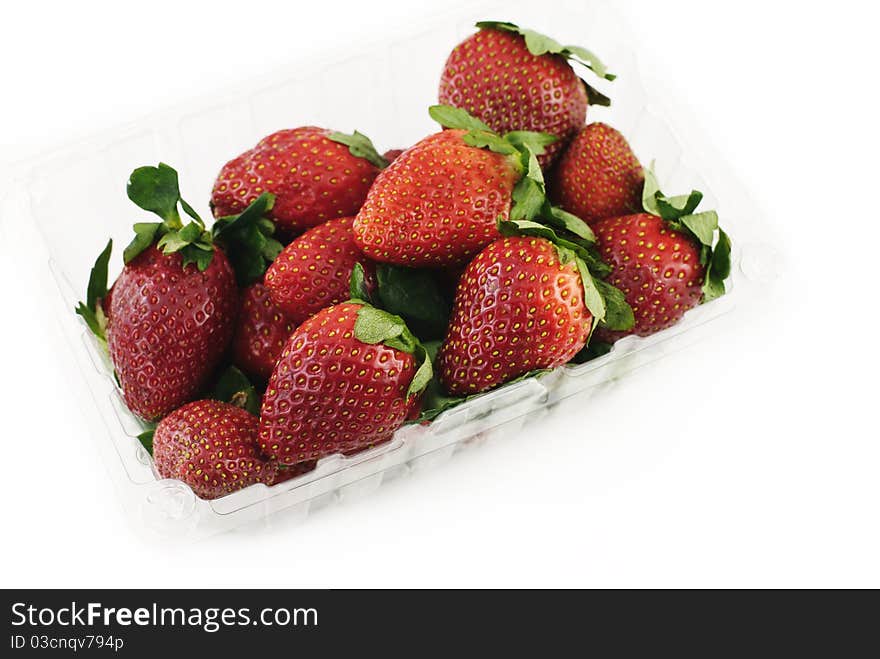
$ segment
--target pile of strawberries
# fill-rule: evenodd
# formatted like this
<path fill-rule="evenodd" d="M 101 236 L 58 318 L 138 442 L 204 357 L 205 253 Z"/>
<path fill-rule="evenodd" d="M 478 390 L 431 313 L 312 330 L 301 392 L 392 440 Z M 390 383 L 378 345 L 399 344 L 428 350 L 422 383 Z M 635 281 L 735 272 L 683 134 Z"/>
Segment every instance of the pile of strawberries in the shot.
<path fill-rule="evenodd" d="M 730 242 L 713 211 L 696 212 L 702 195 L 663 196 L 651 170 L 643 168 L 620 133 L 603 123 L 585 124 L 588 105 L 608 105 L 609 98 L 579 78 L 571 64 L 583 67 L 605 82 L 615 79 L 594 54 L 508 23 L 480 22 L 477 32 L 452 50 L 440 80 L 439 103 L 428 110 L 442 128 L 409 148 L 380 155 L 367 137 L 310 127 L 279 130 L 222 166 L 209 201 L 215 220 L 210 228 L 180 194 L 177 172 L 166 164 L 135 169 L 127 183 L 128 198 L 159 220 L 135 224 L 120 276 L 107 288 L 111 243 L 98 258 L 78 312 L 107 349 L 126 405 L 147 424 L 141 440 L 152 453 L 159 475 L 184 481 L 202 498 L 216 498 L 257 482 L 271 485 L 309 471 L 324 455 L 355 453 L 386 441 L 406 422 L 428 423 L 445 409 L 511 381 L 603 354 L 622 335 L 649 335 L 676 324 L 689 309 L 722 295 L 730 269 Z"/>

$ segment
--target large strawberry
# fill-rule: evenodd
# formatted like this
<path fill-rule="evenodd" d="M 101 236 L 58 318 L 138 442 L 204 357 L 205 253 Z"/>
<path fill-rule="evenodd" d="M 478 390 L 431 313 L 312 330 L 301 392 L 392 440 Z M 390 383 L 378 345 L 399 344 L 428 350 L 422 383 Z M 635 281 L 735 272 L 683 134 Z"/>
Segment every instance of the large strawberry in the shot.
<path fill-rule="evenodd" d="M 113 286 L 109 304 L 100 301 L 107 296 L 107 274 L 111 243 L 99 257 L 89 282 L 87 302 L 78 306 L 77 311 L 101 340 L 106 342 L 125 401 L 134 413 L 146 420 L 156 420 L 197 396 L 219 363 L 230 342 L 237 305 L 237 288 L 232 265 L 196 212 L 180 197 L 177 173 L 169 166 L 161 164 L 157 167 L 142 167 L 132 172 L 127 189 L 129 198 L 142 208 L 160 215 L 162 222 L 134 224 L 135 237 L 124 253 L 125 266 Z M 256 223 L 245 225 L 230 218 L 234 228 L 227 237 L 242 234 L 260 234 L 265 229 Z M 193 219 L 184 226 L 178 206 Z M 257 254 L 250 262 L 265 262 L 265 255 Z"/>
<path fill-rule="evenodd" d="M 375 266 L 359 249 L 354 241 L 352 226 L 354 217 L 333 219 L 309 230 L 286 246 L 266 272 L 265 283 L 273 302 L 291 321 L 297 325 L 325 307 L 340 303 L 349 298 L 349 284 L 355 264 L 360 263 L 364 269 L 370 288 L 374 286 Z"/>
<path fill-rule="evenodd" d="M 479 31 L 454 48 L 447 61 L 441 77 L 439 92 L 439 103 L 465 109 L 498 133 L 523 130 L 548 133 L 560 138 L 539 159 L 542 166 L 548 165 L 567 142 L 584 125 L 588 104 L 609 105 L 608 99 L 577 76 L 568 61 L 582 64 L 602 79 L 613 80 L 600 60 L 588 50 L 575 46 L 564 46 L 550 38 L 507 22 L 484 21 L 476 24 Z"/>
<path fill-rule="evenodd" d="M 623 292 L 635 315 L 635 325 L 627 331 L 612 331 L 601 327 L 596 337 L 603 341 L 611 342 L 627 334 L 646 336 L 667 328 L 678 322 L 686 312 L 704 301 L 710 301 L 725 293 L 724 280 L 729 276 L 731 243 L 724 231 L 719 228 L 715 211 L 695 213 L 703 195 L 695 190 L 690 195 L 668 198 L 660 192 L 655 176 L 647 169 L 643 200 L 644 212 L 598 221 L 594 226 L 601 255 L 613 270 L 607 280 Z"/>
<path fill-rule="evenodd" d="M 354 222 L 355 241 L 366 255 L 378 261 L 413 267 L 453 267 L 462 265 L 481 249 L 499 237 L 497 218 L 532 219 L 547 204 L 542 173 L 535 156 L 556 139 L 550 135 L 519 131 L 500 136 L 463 110 L 444 106 L 432 106 L 430 116 L 449 129 L 425 138 L 399 156 L 378 176 Z"/>
<path fill-rule="evenodd" d="M 589 223 L 593 223 L 601 219 L 639 212 L 644 184 L 644 175 L 642 167 L 623 135 L 618 131 L 603 123 L 593 123 L 586 126 L 569 145 L 558 162 L 550 186 L 551 198 L 555 203 Z"/>
<path fill-rule="evenodd" d="M 620 293 L 597 277 L 608 272 L 584 239 L 562 237 L 548 227 L 532 222 L 512 222 L 499 225 L 509 236 L 495 241 L 478 254 L 467 267 L 460 280 L 448 332 L 438 355 L 439 377 L 447 392 L 455 396 L 469 395 L 488 390 L 532 371 L 553 368 L 568 362 L 585 346 L 594 328 L 599 324 L 622 328 L 632 325 L 632 316 Z"/>
<path fill-rule="evenodd" d="M 232 354 L 233 362 L 246 373 L 257 380 L 265 383 L 270 376 L 288 338 L 296 326 L 271 299 L 267 287 L 261 282 L 257 282 L 247 287 L 242 291 L 239 313 L 232 345 Z"/>
<path fill-rule="evenodd" d="M 214 400 L 198 400 L 182 406 L 161 420 L 155 430 L 152 440 L 152 447 L 156 468 L 161 477 L 181 480 L 190 486 L 197 496 L 204 499 L 215 499 L 256 483 L 270 485 L 276 482 L 278 471 L 275 464 L 261 456 L 257 447 L 258 417 L 232 404 Z"/>
<path fill-rule="evenodd" d="M 300 326 L 291 336 L 273 373 L 264 396 L 260 416 L 259 445 L 265 455 L 286 465 L 317 459 L 335 453 L 350 453 L 388 440 L 405 421 L 431 377 L 431 364 L 424 349 L 401 319 L 358 299 L 321 310 Z"/>
<path fill-rule="evenodd" d="M 211 204 L 216 218 L 238 214 L 265 192 L 275 195 L 275 204 L 268 216 L 278 225 L 280 236 L 288 238 L 330 219 L 353 215 L 359 210 L 376 175 L 388 162 L 376 152 L 369 139 L 357 132 L 348 135 L 311 126 L 279 131 L 264 138 L 253 148 L 225 164 L 214 185 Z"/>

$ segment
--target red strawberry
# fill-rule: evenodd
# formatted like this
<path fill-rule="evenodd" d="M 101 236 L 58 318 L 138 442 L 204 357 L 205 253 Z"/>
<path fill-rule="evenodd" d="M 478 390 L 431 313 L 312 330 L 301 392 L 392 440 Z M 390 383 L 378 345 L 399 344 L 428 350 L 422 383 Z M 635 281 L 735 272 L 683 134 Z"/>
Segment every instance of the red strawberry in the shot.
<path fill-rule="evenodd" d="M 564 261 L 550 240 L 528 236 L 504 238 L 494 242 L 478 254 L 466 269 L 459 284 L 449 329 L 439 353 L 438 367 L 441 381 L 450 394 L 465 395 L 485 391 L 533 370 L 553 368 L 571 360 L 585 345 L 592 327 L 593 316 L 585 304 L 584 288 L 578 266 L 573 256 Z"/>
<path fill-rule="evenodd" d="M 615 77 L 607 73 L 599 60 L 586 50 L 571 46 L 563 46 L 549 38 L 509 23 L 486 21 L 477 24 L 479 31 L 454 48 L 447 61 L 441 77 L 439 92 L 439 103 L 465 109 L 498 133 L 525 130 L 552 134 L 558 138 L 539 159 L 542 166 L 548 165 L 566 143 L 584 125 L 588 103 L 608 105 L 608 99 L 589 87 L 575 73 L 567 60 L 572 59 L 592 69 L 601 77 L 611 80 Z"/>
<path fill-rule="evenodd" d="M 383 154 L 383 158 L 390 163 L 392 162 L 405 151 L 401 149 L 392 149 L 387 151 Z"/>
<path fill-rule="evenodd" d="M 257 282 L 244 289 L 241 296 L 241 303 L 232 345 L 233 362 L 242 370 L 252 377 L 263 382 L 268 380 L 287 339 L 296 327 L 273 302 L 265 285 L 261 282 Z"/>
<path fill-rule="evenodd" d="M 222 251 L 216 251 L 209 266 L 202 272 L 193 264 L 182 266 L 183 257 L 180 253 L 164 254 L 152 245 L 128 263 L 114 284 L 107 335 L 109 351 L 128 408 L 146 420 L 156 420 L 196 396 L 219 363 L 231 339 L 237 300 L 237 291 L 231 266 Z"/>
<path fill-rule="evenodd" d="M 635 324 L 630 330 L 614 332 L 602 327 L 597 332 L 597 339 L 610 342 L 628 334 L 646 336 L 667 328 L 678 322 L 687 311 L 724 293 L 724 281 L 730 273 L 730 240 L 719 227 L 717 215 L 713 212 L 694 213 L 703 195 L 695 191 L 688 197 L 667 198 L 659 192 L 653 173 L 647 170 L 645 206 L 649 212 L 602 220 L 594 224 L 601 256 L 613 269 L 607 280 L 622 291 L 635 316 Z"/>
<path fill-rule="evenodd" d="M 324 309 L 302 324 L 291 336 L 271 377 L 263 400 L 260 418 L 259 443 L 264 454 L 286 465 L 317 459 L 337 452 L 348 453 L 387 441 L 404 422 L 431 376 L 431 365 L 424 350 L 400 318 L 365 304 L 345 303 Z"/>
<path fill-rule="evenodd" d="M 460 264 L 499 236 L 496 225 L 497 217 L 509 217 L 512 192 L 520 174 L 515 158 L 468 145 L 463 139 L 465 130 L 447 130 L 425 138 L 398 157 L 377 179 L 354 223 L 355 240 L 363 252 L 375 260 L 414 267 L 440 267 Z"/>
<path fill-rule="evenodd" d="M 214 400 L 200 400 L 186 404 L 168 415 L 158 424 L 153 437 L 153 454 L 157 471 L 164 478 L 178 479 L 188 484 L 201 499 L 215 499 L 256 483 L 273 484 L 276 479 L 277 470 L 275 464 L 265 460 L 257 451 L 258 418 L 246 411 L 231 404 Z"/>
<path fill-rule="evenodd" d="M 430 115 L 447 130 L 427 137 L 403 153 L 378 177 L 354 223 L 355 241 L 365 254 L 378 261 L 410 267 L 456 267 L 464 265 L 473 255 L 500 235 L 496 226 L 499 219 L 533 219 L 543 212 L 553 214 L 545 195 L 544 179 L 536 157 L 556 138 L 550 135 L 521 131 L 502 136 L 493 132 L 482 122 L 460 109 L 439 105 L 429 108 Z"/>
<path fill-rule="evenodd" d="M 599 332 L 600 338 L 606 339 L 631 333 L 644 336 L 660 331 L 678 322 L 685 312 L 698 305 L 702 296 L 702 286 L 706 269 L 700 262 L 699 247 L 687 236 L 668 227 L 663 218 L 644 213 L 602 220 L 594 225 L 603 258 L 614 269 L 608 280 L 623 292 L 634 313 L 636 322 L 632 331 L 619 333 Z"/>
<path fill-rule="evenodd" d="M 263 193 L 268 192 L 275 196 L 275 204 L 269 216 L 276 224 L 282 236 L 290 237 L 330 219 L 353 215 L 359 210 L 373 181 L 381 168 L 387 164 L 366 137 L 356 132 L 350 136 L 314 127 L 303 127 L 274 133 L 261 140 L 255 147 L 227 163 L 222 169 L 214 185 L 211 204 L 216 218 L 240 213 Z"/>
<path fill-rule="evenodd" d="M 601 219 L 635 213 L 641 211 L 641 199 L 644 182 L 643 168 L 620 132 L 603 123 L 594 123 L 585 127 L 572 142 L 559 160 L 551 184 L 551 197 L 555 203 L 591 224 Z"/>
<path fill-rule="evenodd" d="M 275 260 L 266 272 L 265 283 L 273 302 L 295 324 L 299 324 L 323 308 L 349 299 L 349 284 L 353 268 L 359 262 L 364 268 L 368 286 L 371 290 L 375 284 L 375 268 L 372 262 L 361 253 L 354 241 L 352 230 L 353 217 L 332 220 L 311 229 L 290 243 Z"/>
<path fill-rule="evenodd" d="M 87 300 L 76 309 L 96 335 L 106 342 L 125 401 L 134 413 L 147 420 L 156 420 L 199 395 L 231 341 L 238 302 L 235 274 L 224 250 L 219 248 L 194 210 L 180 198 L 177 173 L 165 164 L 134 170 L 128 184 L 128 195 L 137 205 L 162 217 L 162 222 L 135 224 L 136 237 L 124 252 L 125 266 L 112 288 L 112 297 L 107 293 L 107 271 L 112 243 L 100 255 L 90 277 Z M 230 218 L 224 244 L 231 245 L 231 238 L 246 234 L 251 241 L 260 239 L 260 250 L 255 255 L 237 247 L 234 253 L 253 268 L 263 267 L 272 242 L 262 232 L 259 214 L 248 208 L 248 216 Z M 178 206 L 194 219 L 184 226 Z"/>

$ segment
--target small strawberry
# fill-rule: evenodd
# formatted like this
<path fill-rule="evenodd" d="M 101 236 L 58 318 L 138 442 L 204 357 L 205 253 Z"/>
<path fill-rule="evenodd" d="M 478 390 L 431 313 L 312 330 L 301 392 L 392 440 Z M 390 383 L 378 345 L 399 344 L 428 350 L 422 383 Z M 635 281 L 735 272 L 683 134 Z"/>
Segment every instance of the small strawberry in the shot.
<path fill-rule="evenodd" d="M 439 103 L 465 109 L 500 134 L 523 130 L 548 133 L 558 138 L 539 159 L 542 166 L 547 166 L 585 122 L 588 104 L 608 105 L 610 101 L 578 77 L 568 61 L 580 63 L 603 79 L 613 80 L 615 76 L 609 74 L 596 56 L 587 50 L 576 46 L 563 46 L 551 38 L 506 22 L 484 21 L 476 24 L 479 31 L 454 48 L 447 61 L 441 77 L 439 92 Z"/>
<path fill-rule="evenodd" d="M 498 237 L 497 218 L 533 218 L 546 202 L 543 177 L 535 156 L 556 138 L 538 133 L 516 132 L 502 137 L 490 131 L 484 123 L 468 115 L 465 111 L 445 106 L 432 106 L 430 115 L 448 130 L 429 136 L 407 150 L 378 176 L 354 222 L 355 241 L 365 254 L 375 260 L 410 267 L 453 267 L 462 265 L 481 249 Z"/>
<path fill-rule="evenodd" d="M 365 270 L 368 286 L 372 290 L 375 283 L 375 266 L 363 254 L 355 244 L 352 229 L 354 217 L 333 219 L 309 230 L 291 242 L 272 263 L 265 275 L 265 285 L 275 305 L 296 325 L 301 323 L 320 310 L 348 299 L 351 275 L 356 263 L 360 263 Z"/>
<path fill-rule="evenodd" d="M 232 361 L 246 373 L 257 380 L 265 383 L 269 378 L 286 341 L 297 325 L 289 320 L 272 300 L 266 287 L 262 282 L 257 282 L 242 290 L 239 313 L 232 345 Z"/>
<path fill-rule="evenodd" d="M 618 292 L 591 274 L 588 261 L 598 273 L 602 266 L 582 243 L 560 238 L 554 231 L 534 223 L 501 223 L 502 230 L 513 235 L 495 241 L 478 254 L 468 266 L 459 282 L 450 325 L 438 356 L 438 368 L 441 382 L 449 393 L 455 396 L 469 395 L 485 391 L 535 370 L 554 368 L 570 361 L 586 344 L 594 327 L 600 322 L 626 327 L 633 321 Z"/>
<path fill-rule="evenodd" d="M 660 192 L 654 174 L 647 169 L 643 201 L 645 212 L 601 220 L 594 225 L 601 255 L 613 270 L 607 280 L 623 292 L 635 315 L 635 325 L 627 331 L 611 331 L 603 327 L 597 333 L 598 340 L 610 342 L 628 334 L 647 336 L 667 328 L 678 322 L 686 312 L 704 301 L 710 301 L 725 293 L 724 281 L 730 274 L 730 239 L 718 225 L 718 215 L 713 211 L 694 213 L 703 196 L 697 190 L 686 196 L 667 198 Z"/>
<path fill-rule="evenodd" d="M 76 310 L 102 342 L 106 343 L 126 404 L 137 415 L 148 421 L 156 420 L 197 396 L 219 363 L 231 340 L 238 301 L 235 275 L 230 261 L 196 213 L 180 196 L 176 171 L 163 163 L 156 167 L 142 167 L 132 172 L 127 189 L 129 198 L 142 208 L 160 215 L 163 221 L 135 224 L 135 237 L 124 253 L 125 266 L 112 288 L 112 297 L 107 293 L 107 275 L 111 244 L 100 255 L 90 278 L 86 303 L 81 303 Z M 177 206 L 193 219 L 184 226 Z M 265 263 L 265 256 L 258 254 L 249 261 Z M 236 231 L 244 231 L 247 227 L 235 221 Z M 252 232 L 260 233 L 260 226 L 251 225 Z"/>
<path fill-rule="evenodd" d="M 213 400 L 198 400 L 180 407 L 160 421 L 154 432 L 152 446 L 156 469 L 163 478 L 177 479 L 189 485 L 198 497 L 205 499 L 215 499 L 256 483 L 274 484 L 278 476 L 275 464 L 262 458 L 257 448 L 258 418 L 245 410 L 225 402 Z"/>
<path fill-rule="evenodd" d="M 359 210 L 376 175 L 388 163 L 376 151 L 369 139 L 357 132 L 350 136 L 311 126 L 275 132 L 262 140 L 253 148 L 224 165 L 214 185 L 211 204 L 216 218 L 241 213 L 264 192 L 274 194 L 275 204 L 269 216 L 278 226 L 279 234 L 288 238 L 330 219 L 354 215 Z"/>
<path fill-rule="evenodd" d="M 264 454 L 284 465 L 291 465 L 337 453 L 348 453 L 387 441 L 405 421 L 431 377 L 431 364 L 423 347 L 399 318 L 359 300 L 353 300 L 320 311 L 305 322 L 292 334 L 273 373 L 264 396 L 260 415 L 259 444 Z"/>
<path fill-rule="evenodd" d="M 551 183 L 551 197 L 556 204 L 591 224 L 602 219 L 640 212 L 644 175 L 642 167 L 623 135 L 612 127 L 602 123 L 593 123 L 585 127 L 570 144 L 558 162 Z"/>

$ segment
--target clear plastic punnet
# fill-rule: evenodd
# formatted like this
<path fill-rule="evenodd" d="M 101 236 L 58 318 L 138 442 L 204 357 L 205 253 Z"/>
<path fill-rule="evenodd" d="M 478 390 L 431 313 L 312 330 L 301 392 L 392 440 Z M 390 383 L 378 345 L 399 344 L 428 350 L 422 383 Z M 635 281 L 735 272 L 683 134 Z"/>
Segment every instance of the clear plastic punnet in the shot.
<path fill-rule="evenodd" d="M 135 527 L 154 537 L 194 540 L 244 525 L 263 523 L 275 514 L 301 518 L 333 501 L 362 497 L 387 481 L 443 462 L 453 454 L 487 438 L 509 436 L 542 419 L 561 400 L 576 395 L 585 404 L 603 384 L 718 332 L 732 322 L 741 322 L 766 293 L 779 271 L 778 253 L 759 212 L 709 144 L 680 113 L 668 112 L 662 86 L 641 76 L 634 41 L 609 1 L 574 0 L 555 4 L 553 13 L 534 2 L 473 3 L 386 38 L 380 44 L 309 59 L 194 102 L 187 103 L 17 165 L 11 182 L 0 194 L 3 211 L 23 215 L 37 226 L 49 254 L 48 266 L 59 290 L 57 314 L 79 374 L 87 386 L 101 422 L 93 430 Z M 509 20 L 552 36 L 564 43 L 583 44 L 598 53 L 619 79 L 603 87 L 614 99 L 611 108 L 589 108 L 588 121 L 604 121 L 624 132 L 642 163 L 654 161 L 662 189 L 678 193 L 700 188 L 705 194 L 704 207 L 716 209 L 733 242 L 733 270 L 725 296 L 690 311 L 678 325 L 648 338 L 628 337 L 617 342 L 611 352 L 586 364 L 562 367 L 544 375 L 507 385 L 446 411 L 428 425 L 406 425 L 388 443 L 352 456 L 334 455 L 321 459 L 314 471 L 271 487 L 256 485 L 213 501 L 199 499 L 184 483 L 160 478 L 137 438 L 144 425 L 125 407 L 108 359 L 73 308 L 84 295 L 91 265 L 109 235 L 118 246 L 128 243 L 132 223 L 142 216 L 124 195 L 124 183 L 134 167 L 163 161 L 178 169 L 183 193 L 205 218 L 213 180 L 224 163 L 274 130 L 313 124 L 342 131 L 359 130 L 371 137 L 379 150 L 405 147 L 437 129 L 426 109 L 436 101 L 439 76 L 449 50 L 474 30 L 473 23 L 482 19 Z M 120 270 L 119 254 L 111 261 L 111 282 Z"/>

